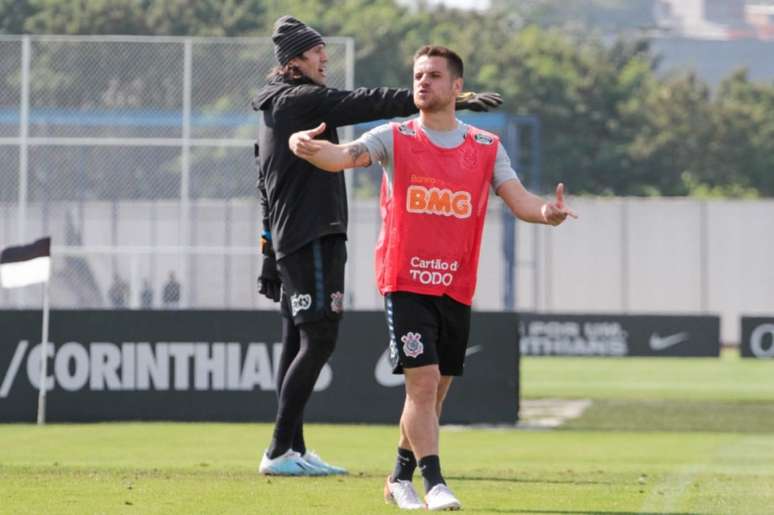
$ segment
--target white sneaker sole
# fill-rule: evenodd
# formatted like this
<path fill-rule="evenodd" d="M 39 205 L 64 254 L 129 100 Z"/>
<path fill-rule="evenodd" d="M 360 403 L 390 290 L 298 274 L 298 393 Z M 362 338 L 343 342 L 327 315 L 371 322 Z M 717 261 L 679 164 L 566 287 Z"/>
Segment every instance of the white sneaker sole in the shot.
<path fill-rule="evenodd" d="M 267 471 L 260 471 L 259 469 L 259 473 L 265 476 L 282 477 L 323 477 L 329 475 L 322 472 L 315 472 L 295 473 L 290 473 Z"/>
<path fill-rule="evenodd" d="M 276 471 L 269 468 L 265 468 L 259 467 L 259 473 L 266 476 L 285 477 L 319 477 L 329 475 L 324 471 L 310 466 L 310 469 L 305 469 L 301 472 L 292 472 L 294 473 L 286 472 Z"/>

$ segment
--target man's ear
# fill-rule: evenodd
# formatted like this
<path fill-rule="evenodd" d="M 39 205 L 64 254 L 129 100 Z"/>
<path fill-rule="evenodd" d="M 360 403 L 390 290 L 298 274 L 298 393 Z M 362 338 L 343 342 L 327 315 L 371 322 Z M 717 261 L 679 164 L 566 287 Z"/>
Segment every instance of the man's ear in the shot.
<path fill-rule="evenodd" d="M 454 79 L 454 83 L 453 87 L 455 95 L 456 96 L 461 94 L 463 90 L 463 82 L 464 84 L 463 78 L 459 77 L 461 78 Z"/>

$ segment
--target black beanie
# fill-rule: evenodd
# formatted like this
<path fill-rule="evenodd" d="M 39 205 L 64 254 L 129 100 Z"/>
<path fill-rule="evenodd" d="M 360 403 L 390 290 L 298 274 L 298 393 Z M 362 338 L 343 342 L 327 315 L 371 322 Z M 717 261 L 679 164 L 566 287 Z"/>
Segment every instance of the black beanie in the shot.
<path fill-rule="evenodd" d="M 324 42 L 320 33 L 292 16 L 282 16 L 275 22 L 272 37 L 274 45 L 274 53 L 276 58 L 280 65 L 285 65 L 292 59 L 302 54 L 306 51 Z"/>

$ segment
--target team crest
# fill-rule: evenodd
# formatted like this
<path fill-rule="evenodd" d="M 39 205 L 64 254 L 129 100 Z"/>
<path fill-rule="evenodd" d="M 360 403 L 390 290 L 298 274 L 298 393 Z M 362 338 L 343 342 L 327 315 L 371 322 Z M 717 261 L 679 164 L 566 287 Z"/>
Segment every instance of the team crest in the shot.
<path fill-rule="evenodd" d="M 485 134 L 481 133 L 476 133 L 474 137 L 474 140 L 479 143 L 486 145 L 490 145 L 494 142 L 494 138 Z"/>
<path fill-rule="evenodd" d="M 405 355 L 412 358 L 415 358 L 423 353 L 424 348 L 421 339 L 421 334 L 409 332 L 400 338 L 403 343 L 403 350 Z"/>
<path fill-rule="evenodd" d="M 296 294 L 291 296 L 291 303 L 292 315 L 295 317 L 300 311 L 307 310 L 311 307 L 311 294 Z"/>
<path fill-rule="evenodd" d="M 330 298 L 331 296 L 331 302 L 330 309 L 335 313 L 343 313 L 343 296 L 342 292 L 338 292 L 331 293 Z"/>
<path fill-rule="evenodd" d="M 398 127 L 398 131 L 402 134 L 408 136 L 416 136 L 416 132 L 410 127 L 407 124 L 403 123 L 405 124 L 400 124 Z"/>

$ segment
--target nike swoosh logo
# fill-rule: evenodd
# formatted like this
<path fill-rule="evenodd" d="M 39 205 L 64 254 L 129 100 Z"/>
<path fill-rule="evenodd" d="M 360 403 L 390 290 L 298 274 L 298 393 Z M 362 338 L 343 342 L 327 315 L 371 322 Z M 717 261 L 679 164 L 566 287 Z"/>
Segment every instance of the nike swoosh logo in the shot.
<path fill-rule="evenodd" d="M 401 385 L 405 382 L 403 374 L 393 374 L 392 369 L 392 365 L 389 358 L 390 349 L 388 347 L 380 356 L 375 366 L 374 375 L 377 382 L 379 384 L 386 387 L 392 387 Z M 467 357 L 482 351 L 484 347 L 481 345 L 477 345 L 466 348 L 466 357 Z"/>
<path fill-rule="evenodd" d="M 655 351 L 663 350 L 688 340 L 689 336 L 688 332 L 681 332 L 669 336 L 661 337 L 656 333 L 651 334 L 649 341 L 650 348 Z"/>

